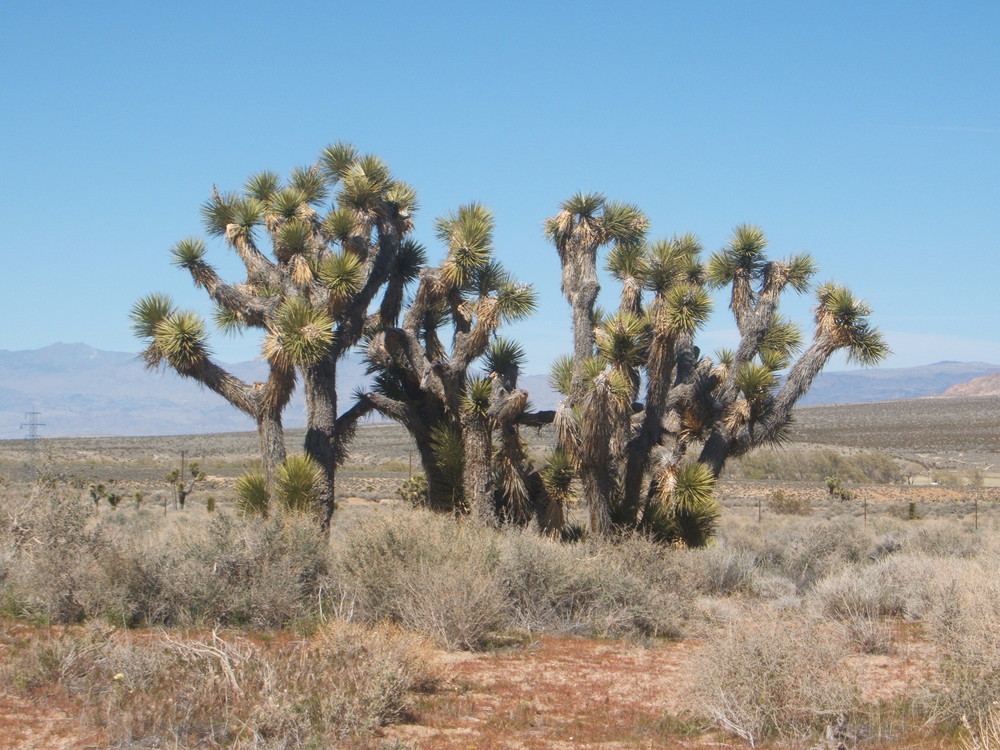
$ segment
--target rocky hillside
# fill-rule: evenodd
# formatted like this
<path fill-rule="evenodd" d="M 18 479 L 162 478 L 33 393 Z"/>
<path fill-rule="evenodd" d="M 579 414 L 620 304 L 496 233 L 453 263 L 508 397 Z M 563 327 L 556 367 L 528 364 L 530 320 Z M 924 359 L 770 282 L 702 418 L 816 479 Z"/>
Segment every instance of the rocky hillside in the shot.
<path fill-rule="evenodd" d="M 1000 372 L 997 372 L 975 378 L 967 382 L 951 386 L 941 395 L 946 396 L 964 397 L 967 396 L 996 396 L 1000 395 Z"/>

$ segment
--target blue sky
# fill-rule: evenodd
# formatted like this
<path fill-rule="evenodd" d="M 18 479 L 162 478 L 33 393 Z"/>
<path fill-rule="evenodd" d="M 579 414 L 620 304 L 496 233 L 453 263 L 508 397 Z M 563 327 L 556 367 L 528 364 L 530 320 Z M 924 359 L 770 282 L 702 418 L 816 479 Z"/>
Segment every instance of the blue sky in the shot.
<path fill-rule="evenodd" d="M 251 173 L 310 164 L 326 144 L 345 139 L 386 159 L 397 176 L 415 186 L 421 202 L 416 231 L 436 262 L 442 253 L 433 236 L 433 219 L 471 200 L 481 201 L 496 211 L 498 255 L 518 278 L 535 283 L 541 303 L 534 319 L 509 331 L 526 345 L 531 373 L 545 372 L 553 356 L 569 349 L 568 310 L 560 294 L 557 256 L 542 235 L 542 224 L 572 192 L 591 189 L 645 208 L 656 236 L 693 231 L 710 251 L 720 248 L 735 225 L 751 221 L 765 228 L 776 256 L 809 250 L 820 265 L 818 280 L 842 281 L 869 302 L 895 353 L 886 366 L 910 366 L 946 359 L 1000 362 L 1000 320 L 996 292 L 1000 237 L 1000 62 L 1000 4 L 993 2 L 750 2 L 260 3 L 31 3 L 13 0 L 0 8 L 0 147 L 4 326 L 0 349 L 33 349 L 58 341 L 87 343 L 105 350 L 138 351 L 126 317 L 135 298 L 152 291 L 170 292 L 181 305 L 208 312 L 206 300 L 168 260 L 173 242 L 201 232 L 199 208 L 213 186 L 235 191 Z M 732 324 L 723 299 L 701 341 L 706 352 L 732 342 Z M 257 340 L 214 338 L 218 358 L 232 362 L 256 356 Z M 210 258 L 235 281 L 238 268 L 220 245 Z M 784 309 L 808 325 L 809 299 L 798 299 Z"/>

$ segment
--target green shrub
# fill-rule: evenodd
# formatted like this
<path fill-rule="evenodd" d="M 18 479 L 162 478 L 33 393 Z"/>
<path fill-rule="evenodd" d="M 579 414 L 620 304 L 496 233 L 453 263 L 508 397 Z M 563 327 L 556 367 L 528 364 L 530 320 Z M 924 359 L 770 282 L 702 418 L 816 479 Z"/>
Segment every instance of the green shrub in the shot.
<path fill-rule="evenodd" d="M 425 507 L 427 504 L 427 484 L 425 474 L 419 473 L 405 480 L 398 488 L 396 493 L 399 498 L 413 507 Z"/>

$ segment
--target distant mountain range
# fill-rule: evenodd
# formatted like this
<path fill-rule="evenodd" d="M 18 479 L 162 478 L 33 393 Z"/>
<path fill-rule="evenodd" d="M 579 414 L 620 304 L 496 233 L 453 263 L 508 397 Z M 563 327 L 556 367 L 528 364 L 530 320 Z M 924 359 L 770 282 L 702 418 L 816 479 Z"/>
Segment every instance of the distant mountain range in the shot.
<path fill-rule="evenodd" d="M 102 351 L 83 344 L 58 344 L 34 350 L 14 351 L 0 350 L 0 439 L 19 439 L 28 435 L 29 412 L 36 412 L 40 437 L 107 435 L 133 436 L 253 431 L 254 423 L 213 393 L 170 371 L 158 372 L 146 370 L 136 354 Z M 1000 364 L 941 362 L 920 367 L 822 373 L 800 404 L 854 403 L 938 395 L 952 387 L 992 373 L 1000 373 Z M 346 403 L 353 391 L 367 383 L 363 364 L 356 358 L 346 358 L 338 368 L 339 391 Z M 534 409 L 553 409 L 559 397 L 549 386 L 546 374 L 522 377 L 522 386 L 529 391 Z M 267 368 L 260 360 L 226 365 L 227 369 L 247 381 L 264 380 Z M 287 427 L 304 427 L 304 399 L 298 390 L 286 414 Z"/>
<path fill-rule="evenodd" d="M 978 362 L 941 361 L 933 364 L 907 368 L 880 368 L 863 370 L 824 372 L 817 378 L 812 387 L 798 402 L 802 405 L 858 403 L 942 395 L 951 387 L 985 375 L 1000 372 L 1000 365 Z"/>

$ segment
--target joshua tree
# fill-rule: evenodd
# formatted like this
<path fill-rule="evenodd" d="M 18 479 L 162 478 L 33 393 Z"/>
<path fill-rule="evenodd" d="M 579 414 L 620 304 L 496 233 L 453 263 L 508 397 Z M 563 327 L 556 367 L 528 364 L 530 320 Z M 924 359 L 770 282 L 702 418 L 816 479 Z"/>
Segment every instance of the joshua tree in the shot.
<path fill-rule="evenodd" d="M 437 222 L 437 234 L 448 250 L 441 266 L 423 268 L 415 295 L 400 326 L 385 326 L 370 338 L 366 356 L 376 377 L 374 391 L 359 396 L 359 400 L 404 425 L 415 439 L 426 477 L 428 504 L 437 510 L 471 510 L 477 517 L 494 524 L 500 511 L 515 521 L 524 521 L 529 515 L 527 460 L 515 426 L 527 406 L 527 394 L 516 386 L 523 354 L 518 346 L 494 336 L 502 323 L 522 318 L 534 310 L 535 298 L 530 286 L 516 283 L 493 257 L 494 218 L 489 210 L 478 204 L 469 204 Z M 439 330 L 449 324 L 453 335 L 450 347 L 441 342 Z M 469 369 L 483 357 L 486 375 L 470 376 Z"/>
<path fill-rule="evenodd" d="M 179 507 L 182 511 L 185 507 L 187 499 L 194 490 L 197 483 L 206 480 L 206 474 L 201 471 L 199 462 L 192 462 L 189 467 L 190 481 L 186 481 L 183 472 L 183 457 L 182 460 L 182 469 L 173 469 L 165 475 L 166 481 L 170 483 L 174 492 L 175 502 L 175 508 Z"/>
<path fill-rule="evenodd" d="M 846 350 L 849 357 L 864 364 L 875 364 L 889 352 L 879 332 L 868 323 L 869 308 L 843 287 L 827 283 L 818 288 L 813 342 L 794 363 L 782 384 L 778 374 L 790 365 L 803 340 L 797 328 L 777 311 L 784 291 L 806 292 L 816 265 L 807 254 L 771 261 L 764 254 L 766 239 L 758 227 L 738 226 L 727 246 L 702 264 L 700 243 L 690 235 L 646 243 L 647 218 L 634 206 L 606 201 L 602 195 L 576 195 L 564 203 L 560 213 L 545 224 L 562 262 L 563 290 L 572 309 L 574 353 L 556 364 L 552 379 L 564 396 L 556 416 L 560 444 L 572 458 L 589 504 L 592 533 L 607 534 L 615 527 L 644 527 L 663 537 L 691 541 L 712 521 L 711 486 L 728 459 L 782 438 L 795 404 L 835 351 Z M 730 287 L 730 307 L 741 335 L 735 352 L 721 352 L 716 361 L 701 355 L 693 336 L 711 313 L 710 288 Z M 608 268 L 621 285 L 619 310 L 608 316 L 597 309 L 597 252 L 609 245 Z M 643 379 L 646 393 L 638 399 Z"/>
<path fill-rule="evenodd" d="M 146 361 L 152 367 L 165 362 L 181 374 L 196 379 L 257 420 L 266 479 L 269 485 L 284 458 L 280 416 L 293 390 L 296 368 L 302 373 L 307 401 L 306 450 L 324 473 L 317 504 L 325 528 L 334 510 L 334 475 L 358 419 L 369 407 L 366 403 L 337 416 L 336 368 L 338 360 L 359 341 L 365 331 L 397 318 L 408 277 L 405 268 L 413 248 L 405 239 L 417 201 L 412 188 L 394 179 L 385 163 L 376 157 L 360 155 L 351 145 L 337 144 L 325 149 L 312 167 L 294 169 L 285 185 L 272 171 L 253 175 L 239 194 L 222 194 L 214 190 L 202 210 L 208 234 L 222 238 L 241 260 L 247 273 L 244 283 L 225 284 L 205 258 L 207 247 L 201 239 L 182 240 L 174 249 L 175 264 L 189 271 L 196 285 L 206 290 L 217 307 L 216 322 L 224 331 L 260 330 L 263 335 L 262 352 L 270 367 L 267 383 L 250 385 L 238 380 L 210 359 L 204 323 L 193 313 L 179 312 L 160 294 L 139 301 L 133 311 L 136 333 L 147 342 Z M 258 234 L 264 234 L 270 245 L 270 257 L 258 248 Z M 375 311 L 371 310 L 379 293 L 384 294 Z M 331 206 L 325 213 L 321 207 L 330 198 Z"/>

